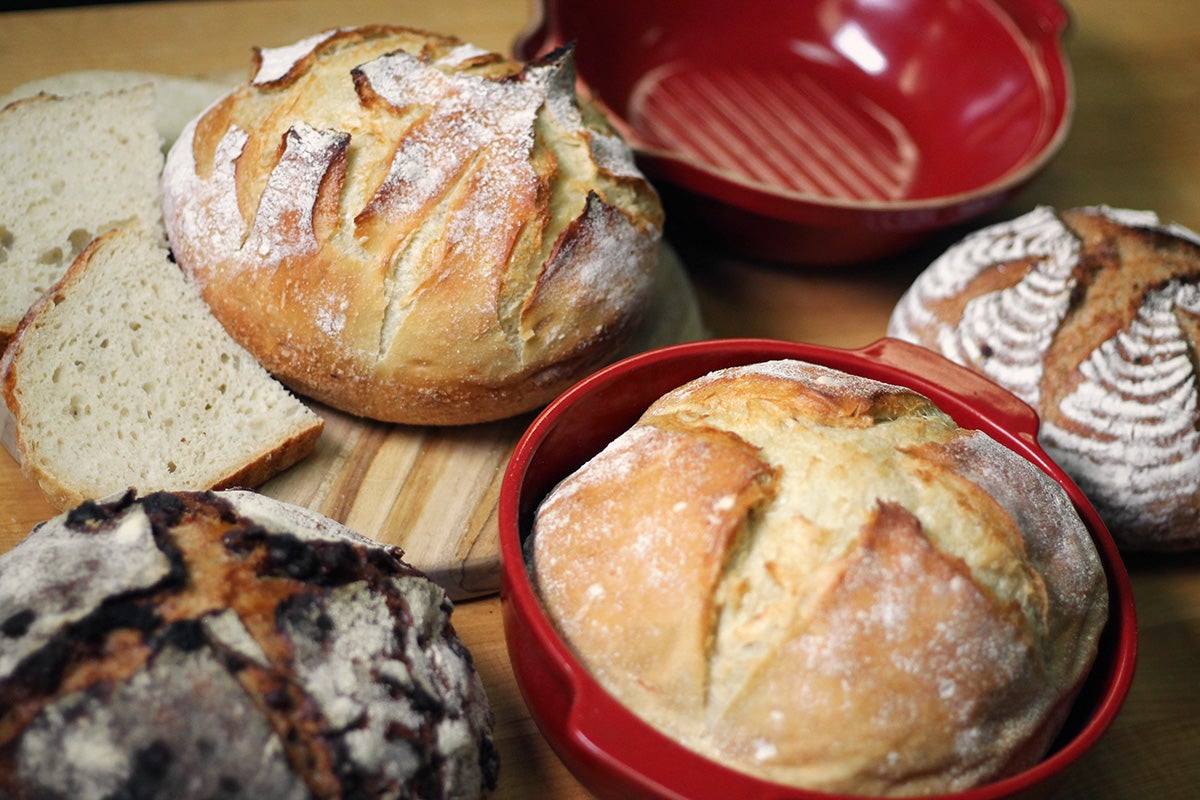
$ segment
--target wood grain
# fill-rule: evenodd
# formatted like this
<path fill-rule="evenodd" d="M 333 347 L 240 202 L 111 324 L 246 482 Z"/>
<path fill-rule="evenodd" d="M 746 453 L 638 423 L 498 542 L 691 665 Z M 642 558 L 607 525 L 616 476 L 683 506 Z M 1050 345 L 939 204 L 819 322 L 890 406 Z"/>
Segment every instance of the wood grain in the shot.
<path fill-rule="evenodd" d="M 1067 42 L 1078 92 L 1070 137 L 1047 171 L 992 220 L 1014 216 L 1039 203 L 1063 207 L 1099 203 L 1156 210 L 1164 217 L 1200 231 L 1200 2 L 1181 0 L 1073 0 Z M 386 21 L 457 34 L 482 46 L 505 50 L 529 18 L 531 6 L 524 0 L 201 0 L 0 14 L 0 91 L 58 71 L 93 68 L 150 70 L 184 75 L 221 74 L 245 67 L 251 45 L 282 45 L 329 25 Z M 1141 650 L 1134 688 L 1113 728 L 1052 795 L 1054 800 L 1180 800 L 1195 797 L 1200 777 L 1200 556 L 1129 558 L 1140 622 Z M 688 268 L 706 325 L 717 336 L 763 335 L 850 347 L 864 345 L 883 334 L 892 304 L 925 263 L 961 231 L 953 231 L 910 254 L 881 263 L 827 272 L 806 272 L 749 262 L 715 250 L 681 218 L 669 221 L 668 233 Z M 459 603 L 454 620 L 484 679 L 496 717 L 502 768 L 498 800 L 583 800 L 592 797 L 561 765 L 530 719 L 513 678 L 501 629 L 501 601 L 491 597 Z M 352 481 L 365 481 L 371 492 L 388 493 L 395 478 L 383 471 L 411 465 L 368 426 L 357 433 L 384 463 L 361 459 L 350 477 L 333 478 L 318 469 L 303 477 L 331 510 L 361 520 Z M 7 458 L 0 457 L 0 551 L 5 550 L 53 511 Z M 419 507 L 393 501 L 380 526 L 406 526 Z M 331 447 L 330 460 L 350 459 L 344 444 Z M 345 423 L 331 416 L 331 428 Z"/>

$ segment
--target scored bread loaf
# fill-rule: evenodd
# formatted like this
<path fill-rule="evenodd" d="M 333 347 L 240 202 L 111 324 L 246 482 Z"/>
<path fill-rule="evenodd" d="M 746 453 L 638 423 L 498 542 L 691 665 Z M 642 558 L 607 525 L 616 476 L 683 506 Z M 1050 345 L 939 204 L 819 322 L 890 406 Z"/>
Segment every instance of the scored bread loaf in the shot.
<path fill-rule="evenodd" d="M 962 790 L 1022 769 L 1042 758 L 1092 663 L 1107 614 L 1106 579 L 1090 534 L 1063 489 L 1041 470 L 980 432 L 963 430 L 922 395 L 813 364 L 785 360 L 717 371 L 663 395 L 632 427 L 550 492 L 538 508 L 526 551 L 532 580 L 550 618 L 591 674 L 629 709 L 688 747 L 732 768 L 780 783 L 824 791 L 869 795 L 927 794 Z"/>
<path fill-rule="evenodd" d="M 39 486 L 50 502 L 61 509 L 132 487 L 144 491 L 160 489 L 202 489 L 257 485 L 312 452 L 324 422 L 264 371 L 217 323 L 195 289 L 171 262 L 157 232 L 126 224 L 94 239 L 56 284 L 30 309 L 0 362 L 0 390 L 15 427 L 15 449 L 23 474 Z"/>
<path fill-rule="evenodd" d="M 399 549 L 369 540 L 319 514 L 248 492 L 130 494 L 83 504 L 40 525 L 0 561 L 0 796 L 8 798 L 143 798 L 147 800 L 211 800 L 215 798 L 476 800 L 495 787 L 498 765 L 487 698 L 469 653 L 451 626 L 452 606 L 438 587 L 402 560 Z"/>
<path fill-rule="evenodd" d="M 535 408 L 620 351 L 646 312 L 661 239 L 662 209 L 657 196 L 634 165 L 631 151 L 596 110 L 576 98 L 573 56 L 568 49 L 526 66 L 455 39 L 396 27 L 377 26 L 326 31 L 288 47 L 258 50 L 254 75 L 186 128 L 168 154 L 162 185 L 164 219 L 173 253 L 228 331 L 291 389 L 354 414 L 408 424 L 458 424 L 503 418 Z"/>
<path fill-rule="evenodd" d="M 1179 550 L 1200 548 L 1200 293 L 1200 236 L 1180 226 L 1163 224 L 1154 213 L 1097 206 L 1058 212 L 1046 206 L 971 234 L 931 264 L 900 299 L 889 322 L 889 335 L 929 347 L 997 382 L 1037 409 L 1042 421 L 1039 438 L 1046 450 L 1074 479 L 1097 508 L 1119 545 L 1128 550 Z"/>
<path fill-rule="evenodd" d="M 164 159 L 154 113 L 154 90 L 150 83 L 108 92 L 61 97 L 39 94 L 0 107 L 0 213 L 0 349 L 5 345 L 29 307 L 63 274 L 74 259 L 94 237 L 120 223 L 134 219 L 149 227 L 160 225 L 158 182 Z"/>

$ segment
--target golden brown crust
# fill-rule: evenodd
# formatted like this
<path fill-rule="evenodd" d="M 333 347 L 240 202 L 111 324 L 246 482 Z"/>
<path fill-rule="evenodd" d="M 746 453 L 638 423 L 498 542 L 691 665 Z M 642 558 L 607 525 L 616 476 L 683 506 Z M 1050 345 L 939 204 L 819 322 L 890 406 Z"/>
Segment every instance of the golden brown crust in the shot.
<path fill-rule="evenodd" d="M 961 430 L 926 399 L 910 391 L 798 362 L 772 362 L 716 372 L 670 392 L 651 406 L 637 424 L 555 489 L 539 507 L 528 550 L 532 578 L 552 620 L 590 672 L 632 710 L 682 743 L 735 768 L 790 785 L 855 794 L 934 793 L 964 789 L 1028 766 L 1043 755 L 1094 657 L 1107 606 L 1104 575 L 1088 532 L 1061 488 L 1037 468 L 981 434 Z"/>
<path fill-rule="evenodd" d="M 355 414 L 408 424 L 456 424 L 502 418 L 535 408 L 617 353 L 645 314 L 661 235 L 662 211 L 656 196 L 611 128 L 578 106 L 569 51 L 525 66 L 452 39 L 402 28 L 378 26 L 329 32 L 295 47 L 260 51 L 252 80 L 215 105 L 182 134 L 168 158 L 163 181 L 164 217 L 175 256 L 231 334 L 281 380 L 301 393 Z"/>
<path fill-rule="evenodd" d="M 582 475 L 555 494 L 541 513 L 552 516 L 562 537 L 544 541 L 534 564 L 534 579 L 556 609 L 571 614 L 572 642 L 591 668 L 610 680 L 621 680 L 620 670 L 628 669 L 662 693 L 658 700 L 665 706 L 692 715 L 708 684 L 708 646 L 714 622 L 716 587 L 738 542 L 747 515 L 771 493 L 773 473 L 749 443 L 717 429 L 691 435 L 648 427 L 603 453 L 593 462 L 590 474 Z M 638 476 L 618 498 L 613 495 L 612 480 L 623 472 Z M 615 647 L 622 649 L 611 678 L 602 654 Z"/>

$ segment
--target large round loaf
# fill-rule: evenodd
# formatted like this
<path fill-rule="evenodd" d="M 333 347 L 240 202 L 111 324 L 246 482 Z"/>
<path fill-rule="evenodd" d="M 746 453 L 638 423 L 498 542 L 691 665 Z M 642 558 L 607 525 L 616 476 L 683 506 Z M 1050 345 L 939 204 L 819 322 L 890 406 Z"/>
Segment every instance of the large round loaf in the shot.
<path fill-rule="evenodd" d="M 554 489 L 539 507 L 527 551 L 531 577 L 551 619 L 591 673 L 631 710 L 690 748 L 740 771 L 810 789 L 866 795 L 924 794 L 961 790 L 1031 765 L 1045 753 L 1092 662 L 1107 614 L 1106 581 L 1091 537 L 1063 489 L 1038 468 L 979 432 L 963 430 L 925 398 L 910 391 L 798 361 L 777 361 L 718 371 L 662 396 L 628 431 Z"/>
<path fill-rule="evenodd" d="M 247 492 L 159 493 L 90 501 L 41 525 L 0 560 L 0 796 L 8 798 L 140 798 L 161 800 L 364 798 L 480 799 L 495 787 L 498 766 L 487 699 L 471 659 L 449 622 L 451 606 L 439 588 L 401 560 L 399 550 L 367 540 L 321 515 Z"/>
<path fill-rule="evenodd" d="M 451 38 L 401 28 L 379 26 L 327 31 L 288 47 L 260 50 L 252 79 L 219 100 L 185 129 L 169 152 L 161 184 L 164 220 L 176 261 L 198 284 L 216 316 L 238 341 L 293 390 L 355 414 L 389 421 L 420 424 L 456 424 L 502 418 L 535 408 L 617 353 L 644 316 L 658 257 L 663 216 L 658 197 L 634 165 L 631 151 L 599 112 L 576 97 L 573 55 L 567 48 L 526 66 Z"/>
<path fill-rule="evenodd" d="M 1180 226 L 1162 224 L 1154 213 L 1096 207 L 1057 211 L 1043 206 L 1023 216 L 976 231 L 951 248 L 924 271 L 897 304 L 889 324 L 890 335 L 926 346 L 996 381 L 1036 408 L 1042 420 L 1039 438 L 1046 450 L 1077 482 L 1101 514 L 1118 544 L 1127 550 L 1182 550 L 1200 546 L 1200 237 Z"/>

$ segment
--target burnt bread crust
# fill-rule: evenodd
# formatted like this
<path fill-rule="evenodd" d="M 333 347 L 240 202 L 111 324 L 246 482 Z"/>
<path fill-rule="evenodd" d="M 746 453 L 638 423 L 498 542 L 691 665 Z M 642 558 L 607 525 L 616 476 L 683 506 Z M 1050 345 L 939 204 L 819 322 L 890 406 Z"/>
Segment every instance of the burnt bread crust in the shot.
<path fill-rule="evenodd" d="M 14 797 L 364 797 L 479 798 L 495 788 L 498 766 L 486 697 L 470 656 L 450 625 L 451 605 L 439 588 L 402 560 L 399 550 L 372 542 L 317 514 L 246 492 L 132 494 L 83 505 L 43 524 L 0 561 L 0 795 Z"/>
<path fill-rule="evenodd" d="M 1046 206 L 970 234 L 931 264 L 899 300 L 888 325 L 889 335 L 928 347 L 998 382 L 1035 408 L 1043 421 L 1038 437 L 1047 451 L 1085 491 L 1123 550 L 1189 551 L 1200 546 L 1200 236 L 1180 226 L 1165 224 L 1154 213 L 1098 206 L 1057 211 Z"/>
<path fill-rule="evenodd" d="M 568 48 L 526 65 L 448 37 L 399 27 L 373 26 L 326 31 L 289 47 L 258 50 L 253 76 L 186 127 L 168 154 L 161 187 L 164 221 L 174 256 L 231 334 L 291 389 L 353 414 L 409 424 L 462 424 L 506 417 L 535 408 L 620 351 L 646 315 L 659 253 L 664 212 L 656 194 L 635 166 L 631 151 L 600 112 L 576 97 L 573 55 Z"/>

